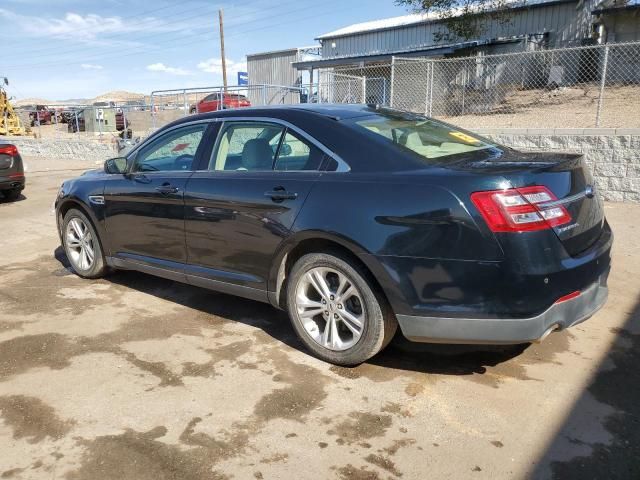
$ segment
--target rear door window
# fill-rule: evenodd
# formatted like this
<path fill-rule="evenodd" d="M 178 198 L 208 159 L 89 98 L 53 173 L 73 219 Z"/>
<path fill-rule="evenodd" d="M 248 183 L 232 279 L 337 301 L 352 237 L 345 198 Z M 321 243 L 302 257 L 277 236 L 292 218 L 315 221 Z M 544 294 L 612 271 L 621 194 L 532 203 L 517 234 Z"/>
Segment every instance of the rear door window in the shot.
<path fill-rule="evenodd" d="M 282 136 L 284 132 L 284 127 L 275 124 L 258 122 L 238 122 L 225 125 L 219 136 L 216 148 L 212 157 L 209 169 L 217 171 L 272 171 L 275 157 Z"/>
<path fill-rule="evenodd" d="M 300 137 L 290 130 L 288 130 L 278 150 L 278 156 L 275 165 L 275 170 L 284 171 L 294 171 L 317 170 L 319 169 L 324 158 L 324 154 L 321 150 Z"/>

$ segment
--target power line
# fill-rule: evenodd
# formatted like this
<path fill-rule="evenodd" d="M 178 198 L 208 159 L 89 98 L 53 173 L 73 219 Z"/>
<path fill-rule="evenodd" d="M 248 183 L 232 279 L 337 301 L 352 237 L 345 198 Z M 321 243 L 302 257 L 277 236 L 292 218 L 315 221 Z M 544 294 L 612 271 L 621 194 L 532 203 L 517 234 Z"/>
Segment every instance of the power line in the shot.
<path fill-rule="evenodd" d="M 165 49 L 161 47 L 159 48 L 151 48 L 123 54 L 92 57 L 86 57 L 81 60 L 65 63 L 65 65 L 76 65 L 88 62 L 116 58 L 127 57 Z M 51 62 L 27 64 L 9 65 L 2 67 L 8 70 L 15 70 L 28 68 L 54 66 L 60 66 L 60 61 Z M 289 24 L 290 20 L 286 22 L 272 23 L 266 26 L 236 32 L 226 37 L 234 37 L 238 35 L 249 33 Z M 167 43 L 173 43 L 171 45 L 181 47 L 204 42 L 202 36 L 197 39 L 186 42 L 175 42 L 171 40 L 163 42 L 156 42 L 155 45 L 163 45 Z M 296 19 L 301 20 L 327 15 L 339 11 L 351 10 L 359 6 L 356 5 L 350 5 L 338 10 L 334 9 L 321 14 L 315 13 L 311 15 Z M 308 11 L 308 6 L 300 9 L 290 11 L 284 14 L 278 14 L 270 17 L 266 17 L 250 22 L 245 22 L 244 24 L 254 23 L 273 18 L 279 18 L 301 10 Z M 328 3 L 335 3 L 342 0 L 337 0 L 330 2 L 325 2 L 325 6 Z"/>
<path fill-rule="evenodd" d="M 94 47 L 88 46 L 59 51 L 57 47 L 45 49 L 45 54 L 42 49 L 37 49 L 38 54 L 34 55 L 29 55 L 29 58 L 35 58 L 50 57 L 53 52 L 57 56 L 82 52 L 94 48 Z M 178 30 L 164 32 L 158 32 L 145 35 L 133 39 L 133 41 L 139 41 L 145 39 L 149 39 L 161 37 L 165 38 L 173 34 L 178 33 Z M 98 40 L 106 39 L 110 39 L 118 37 L 123 37 L 131 38 L 130 32 L 122 32 L 120 33 L 101 36 Z M 207 17 L 207 12 L 203 12 L 199 7 L 199 13 L 191 16 L 177 19 L 181 22 L 195 18 L 201 18 L 203 15 Z M 252 12 L 234 17 L 230 23 L 231 27 L 242 22 L 234 22 L 233 20 L 254 15 Z M 193 31 L 204 30 L 209 30 L 209 23 L 192 28 Z M 299 3 L 299 0 L 290 0 L 280 4 L 280 6 L 292 3 Z M 26 50 L 14 55 L 23 57 L 30 51 Z M 254 3 L 259 3 L 260 0 L 254 0 L 243 5 L 250 5 Z M 3 59 L 11 58 L 11 55 L 7 56 L 3 56 Z M 280 17 L 282 15 L 276 15 L 268 18 Z M 186 13 L 192 10 L 186 10 L 179 13 Z M 158 26 L 167 25 L 171 24 L 167 22 Z M 130 49 L 135 46 L 129 45 Z M 122 45 L 123 49 L 127 45 Z M 247 24 L 252 22 L 243 22 Z M 168 42 L 173 41 L 171 38 Z M 47 53 L 50 49 L 51 53 Z"/>

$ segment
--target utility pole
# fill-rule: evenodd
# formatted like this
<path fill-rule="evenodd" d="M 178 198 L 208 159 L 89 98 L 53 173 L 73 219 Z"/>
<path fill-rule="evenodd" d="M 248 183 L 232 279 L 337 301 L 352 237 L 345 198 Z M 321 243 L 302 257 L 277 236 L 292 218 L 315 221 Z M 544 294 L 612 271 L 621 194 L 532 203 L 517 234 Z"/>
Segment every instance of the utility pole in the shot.
<path fill-rule="evenodd" d="M 224 91 L 226 94 L 227 90 L 227 81 L 226 62 L 225 51 L 224 38 L 223 15 L 223 11 L 221 8 L 219 11 L 219 20 L 220 42 L 221 52 L 222 70 Z"/>

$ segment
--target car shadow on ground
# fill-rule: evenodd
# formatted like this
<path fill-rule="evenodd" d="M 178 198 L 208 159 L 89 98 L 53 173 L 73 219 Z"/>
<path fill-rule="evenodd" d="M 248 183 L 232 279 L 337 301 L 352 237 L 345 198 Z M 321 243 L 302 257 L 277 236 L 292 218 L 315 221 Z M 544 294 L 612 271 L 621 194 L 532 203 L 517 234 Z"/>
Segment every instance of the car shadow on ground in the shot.
<path fill-rule="evenodd" d="M 106 281 L 169 301 L 206 314 L 241 323 L 260 329 L 273 338 L 298 351 L 307 352 L 305 347 L 295 334 L 286 313 L 267 304 L 217 292 L 133 271 L 115 271 L 105 277 Z M 500 346 L 474 345 L 423 344 L 407 341 L 398 329 L 393 340 L 385 350 L 368 361 L 368 364 L 392 369 L 432 374 L 461 375 L 484 374 L 488 368 L 508 361 L 519 355 L 528 348 L 529 344 Z M 55 257 L 67 270 L 72 269 L 62 247 L 58 247 L 54 253 Z"/>
<path fill-rule="evenodd" d="M 7 198 L 0 192 L 0 205 L 7 204 L 11 204 L 23 201 L 27 199 L 27 197 L 23 194 L 19 194 L 21 195 L 17 198 L 12 200 Z"/>
<path fill-rule="evenodd" d="M 640 369 L 640 294 L 634 307 L 629 313 L 623 328 L 611 328 L 616 335 L 615 340 L 582 393 L 577 395 L 575 403 L 564 418 L 564 423 L 558 425 L 556 434 L 547 444 L 547 448 L 537 461 L 530 479 L 583 479 L 588 478 L 601 479 L 640 479 Z M 609 411 L 603 418 L 594 415 L 594 402 L 607 407 Z"/>

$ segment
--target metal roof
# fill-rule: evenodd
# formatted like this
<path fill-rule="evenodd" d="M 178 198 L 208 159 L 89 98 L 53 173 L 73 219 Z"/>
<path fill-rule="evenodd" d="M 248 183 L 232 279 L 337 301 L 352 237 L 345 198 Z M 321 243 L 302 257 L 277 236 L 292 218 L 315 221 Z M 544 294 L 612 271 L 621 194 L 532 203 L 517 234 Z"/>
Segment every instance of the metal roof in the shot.
<path fill-rule="evenodd" d="M 502 39 L 495 39 L 484 41 L 468 41 L 445 45 L 437 45 L 415 49 L 409 49 L 399 50 L 382 54 L 375 54 L 355 56 L 334 57 L 315 60 L 293 62 L 292 65 L 298 69 L 318 68 L 345 65 L 350 65 L 360 62 L 364 62 L 389 61 L 390 57 L 401 55 L 407 57 L 419 56 L 423 57 L 428 56 L 435 56 L 451 54 L 462 49 L 475 47 L 485 45 L 509 43 L 513 43 L 521 41 L 524 37 L 519 36 L 517 37 Z"/>
<path fill-rule="evenodd" d="M 247 54 L 247 58 L 252 57 L 268 55 L 276 54 L 291 53 L 309 50 L 315 49 L 319 49 L 321 46 L 317 44 L 312 46 L 298 47 L 262 52 Z"/>
<path fill-rule="evenodd" d="M 435 23 L 443 21 L 432 13 L 421 13 L 389 18 L 354 24 L 342 28 L 316 37 L 316 40 L 323 40 L 347 36 L 360 33 L 378 31 L 391 30 L 417 24 L 426 23 Z M 513 4 L 510 8 L 515 10 L 565 3 L 576 3 L 580 0 L 513 0 Z"/>

